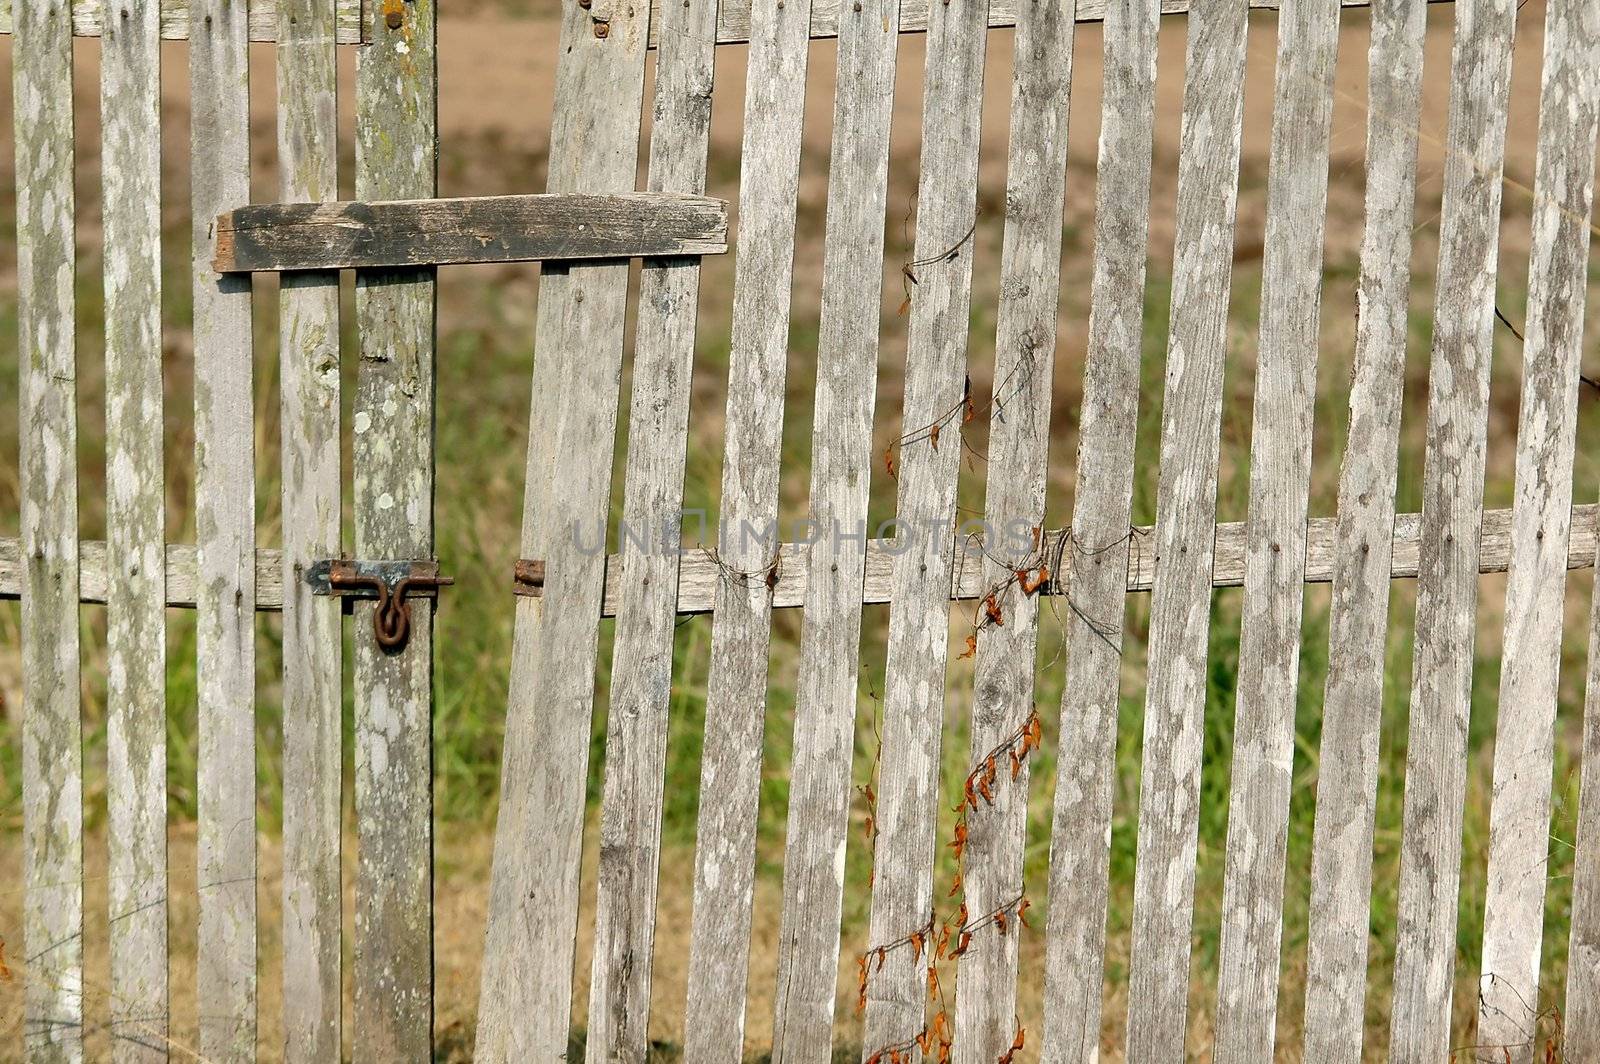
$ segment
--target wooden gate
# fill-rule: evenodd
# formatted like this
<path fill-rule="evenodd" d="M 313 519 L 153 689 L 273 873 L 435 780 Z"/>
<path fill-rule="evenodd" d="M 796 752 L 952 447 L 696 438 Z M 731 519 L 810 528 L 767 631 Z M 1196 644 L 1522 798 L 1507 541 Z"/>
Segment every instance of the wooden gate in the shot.
<path fill-rule="evenodd" d="M 1379 716 L 1391 580 L 1415 577 L 1418 592 L 1389 1057 L 1434 1062 L 1450 1056 L 1455 926 L 1480 572 L 1509 572 L 1475 1055 L 1529 1062 L 1556 988 L 1539 986 L 1565 572 L 1595 565 L 1600 508 L 1572 501 L 1600 80 L 1600 9 L 1593 0 L 1547 0 L 1515 498 L 1511 509 L 1485 509 L 1483 467 L 1515 0 L 1456 4 L 1421 513 L 1395 513 L 1426 0 L 1376 0 L 1371 21 L 1365 226 L 1349 439 L 1334 518 L 1309 518 L 1328 163 L 1341 0 L 1281 0 L 1247 520 L 1218 522 L 1219 452 L 1249 9 L 1278 0 L 564 0 L 547 196 L 435 201 L 435 0 L 0 0 L 0 31 L 14 35 L 22 514 L 19 540 L 0 540 L 0 595 L 22 598 L 25 933 L 9 960 L 27 987 L 26 1055 L 35 1061 L 83 1057 L 83 769 L 77 620 L 80 602 L 105 603 L 113 1046 L 117 1058 L 254 1059 L 257 986 L 254 611 L 284 612 L 284 1057 L 418 1061 L 432 1055 L 432 602 L 447 579 L 433 555 L 434 269 L 444 263 L 543 259 L 500 807 L 475 1054 L 484 1061 L 560 1060 L 568 1052 L 591 723 L 602 617 L 614 616 L 587 1060 L 643 1060 L 647 1051 L 673 634 L 680 613 L 713 615 L 689 961 L 687 1059 L 735 1062 L 743 1057 L 756 835 L 773 610 L 801 608 L 773 1060 L 826 1062 L 847 1018 L 835 1012 L 864 603 L 889 603 L 880 776 L 867 788 L 873 868 L 869 947 L 855 961 L 863 1059 L 1094 1060 L 1100 1055 L 1122 618 L 1129 593 L 1151 594 L 1126 1055 L 1178 1061 L 1185 1054 L 1209 624 L 1214 586 L 1245 589 L 1219 966 L 1214 1057 L 1272 1058 L 1282 935 L 1304 585 L 1332 583 L 1312 866 L 1304 1053 L 1311 1060 L 1360 1060 L 1363 1043 Z M 746 75 L 723 480 L 715 547 L 682 552 L 680 528 L 701 255 L 723 250 L 726 213 L 705 196 L 715 56 L 719 44 L 745 45 Z M 187 38 L 191 117 L 196 451 L 194 545 L 168 543 L 163 525 L 159 42 Z M 1070 528 L 1045 524 L 1069 109 L 1076 22 L 1104 21 L 1104 61 L 1091 309 Z M 837 38 L 808 537 L 784 542 L 776 530 L 807 61 L 812 38 Z M 107 541 L 79 541 L 76 464 L 73 35 L 100 37 L 107 391 Z M 197 611 L 199 1045 L 169 1039 L 164 608 Z M 891 114 L 900 35 L 927 33 L 914 260 L 907 268 L 906 432 L 886 455 L 873 442 Z M 1189 16 L 1169 342 L 1158 455 L 1136 454 L 1158 29 L 1164 13 Z M 966 341 L 971 313 L 981 100 L 990 27 L 1014 27 L 1009 150 L 992 396 L 971 390 Z M 1591 624 L 1583 786 L 1560 1046 L 1567 1060 L 1600 1059 L 1600 605 Z M 279 548 L 257 547 L 251 272 L 279 272 L 283 537 Z M 357 841 L 353 1012 L 341 1031 L 341 606 L 353 611 Z M 1065 691 L 1059 713 L 1053 820 L 1030 824 L 1027 775 L 1044 740 L 1035 691 L 1040 610 L 1065 602 Z M 249 205 L 248 44 L 277 41 L 281 203 Z M 946 795 L 939 772 L 953 601 L 974 616 L 969 775 Z M 342 540 L 338 269 L 356 269 L 357 389 L 351 423 L 353 551 Z M 1047 833 L 1050 848 L 1042 971 L 1018 971 L 1025 845 Z M 337 204 L 336 46 L 357 46 L 356 204 Z M 618 554 L 584 548 L 610 521 L 625 326 L 632 314 L 632 389 Z M 962 428 L 988 422 L 982 520 L 957 532 Z M 940 801 L 957 807 L 955 891 L 933 890 Z M 868 481 L 877 466 L 897 480 L 896 530 L 868 532 Z M 1135 528 L 1130 503 L 1135 464 L 1159 463 L 1157 521 Z M 1043 1031 L 1023 1032 L 1015 1019 L 1019 977 L 1045 988 Z M 636 193 L 648 53 L 655 49 L 646 193 Z"/>

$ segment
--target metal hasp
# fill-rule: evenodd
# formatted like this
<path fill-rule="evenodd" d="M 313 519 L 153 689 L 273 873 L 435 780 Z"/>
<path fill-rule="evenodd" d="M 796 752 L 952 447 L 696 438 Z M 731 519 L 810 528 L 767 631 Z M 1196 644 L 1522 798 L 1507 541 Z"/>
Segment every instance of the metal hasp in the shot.
<path fill-rule="evenodd" d="M 368 561 L 345 559 L 325 559 L 313 563 L 306 573 L 306 580 L 314 595 L 343 596 L 346 613 L 353 609 L 353 601 L 358 598 L 375 599 L 377 604 L 373 614 L 374 638 L 385 651 L 398 652 L 404 648 L 409 638 L 410 622 L 409 597 L 437 597 L 438 588 L 454 584 L 453 578 L 440 576 L 437 561 Z"/>

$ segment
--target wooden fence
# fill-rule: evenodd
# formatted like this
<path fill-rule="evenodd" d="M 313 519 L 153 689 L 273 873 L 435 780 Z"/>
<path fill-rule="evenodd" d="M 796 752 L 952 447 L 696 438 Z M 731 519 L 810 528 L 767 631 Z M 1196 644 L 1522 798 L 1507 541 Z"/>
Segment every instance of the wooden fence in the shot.
<path fill-rule="evenodd" d="M 568 1047 L 592 709 L 602 616 L 616 616 L 586 1051 L 590 1062 L 643 1059 L 647 1044 L 673 634 L 679 613 L 713 614 L 689 965 L 687 1059 L 738 1062 L 742 1053 L 772 609 L 802 610 L 773 1059 L 828 1061 L 842 1017 L 835 1014 L 863 604 L 889 603 L 880 777 L 874 794 L 870 946 L 857 964 L 869 1061 L 1096 1060 L 1100 1044 L 1122 617 L 1128 592 L 1151 593 L 1131 963 L 1127 974 L 1127 1058 L 1184 1059 L 1210 608 L 1214 586 L 1243 586 L 1214 1058 L 1269 1060 L 1275 1043 L 1303 597 L 1306 582 L 1332 582 L 1307 955 L 1304 1055 L 1313 1060 L 1360 1060 L 1385 641 L 1391 580 L 1418 585 L 1389 1057 L 1436 1062 L 1450 1056 L 1454 958 L 1479 573 L 1507 572 L 1477 1052 L 1532 1061 L 1538 1004 L 1565 571 L 1596 562 L 1600 507 L 1572 503 L 1600 80 L 1600 6 L 1547 0 L 1514 506 L 1485 510 L 1489 374 L 1515 0 L 1457 4 L 1420 515 L 1394 512 L 1415 204 L 1425 0 L 1377 0 L 1371 9 L 1365 227 L 1348 446 L 1335 517 L 1307 519 L 1328 167 L 1341 0 L 1282 0 L 1276 66 L 1248 512 L 1242 525 L 1216 521 L 1247 26 L 1256 0 L 564 0 L 547 195 L 511 201 L 430 201 L 435 194 L 435 0 L 0 0 L 0 32 L 13 33 L 18 241 L 21 539 L 0 542 L 0 595 L 22 598 L 25 977 L 30 1060 L 79 1060 L 83 1054 L 83 798 L 79 602 L 105 602 L 113 1051 L 119 1060 L 178 1054 L 169 1039 L 164 608 L 190 607 L 199 619 L 199 1045 L 203 1060 L 252 1060 L 257 1048 L 254 610 L 283 610 L 285 1057 L 415 1061 L 432 1055 L 432 594 L 434 283 L 436 265 L 543 259 L 502 787 L 475 1052 L 486 1061 L 562 1059 Z M 629 529 L 676 527 L 682 508 L 701 255 L 723 250 L 723 205 L 705 199 L 715 47 L 748 41 L 738 238 L 718 542 L 703 554 L 585 551 L 572 529 L 606 527 L 632 257 L 644 258 L 635 308 L 623 519 Z M 837 38 L 810 494 L 812 527 L 866 529 L 868 477 L 883 461 L 897 479 L 896 518 L 943 534 L 780 543 L 740 532 L 775 527 L 809 39 Z M 197 544 L 166 544 L 163 522 L 159 43 L 186 39 L 191 106 Z M 1070 529 L 1045 530 L 1069 104 L 1076 22 L 1105 22 L 1093 278 L 1075 495 Z M 106 331 L 107 541 L 81 543 L 77 527 L 73 35 L 101 36 Z M 1189 12 L 1167 371 L 1154 528 L 1133 528 L 1132 504 L 1154 130 L 1157 25 L 1163 12 Z M 911 429 L 885 457 L 873 453 L 890 122 L 899 35 L 927 33 L 903 423 Z M 1041 737 L 1034 677 L 1041 603 L 1067 598 L 1044 971 L 1044 1030 L 1015 1027 L 1027 777 Z M 993 397 L 980 409 L 966 382 L 984 57 L 989 27 L 1014 27 L 1013 82 Z M 1600 611 L 1592 631 L 1562 1051 L 1570 1061 L 1600 1060 Z M 959 914 L 933 896 L 952 599 L 971 600 L 979 620 L 969 758 L 956 843 Z M 279 312 L 283 542 L 257 547 L 250 270 L 283 271 Z M 355 1007 L 341 1031 L 341 593 L 354 601 Z M 250 41 L 277 41 L 281 198 L 287 205 L 249 207 L 248 50 Z M 352 439 L 354 558 L 342 562 L 338 267 L 356 267 L 359 349 Z M 983 519 L 1022 543 L 954 535 L 961 425 L 991 419 Z M 358 46 L 355 205 L 336 199 L 336 47 Z M 648 51 L 656 48 L 646 193 L 635 194 Z"/>

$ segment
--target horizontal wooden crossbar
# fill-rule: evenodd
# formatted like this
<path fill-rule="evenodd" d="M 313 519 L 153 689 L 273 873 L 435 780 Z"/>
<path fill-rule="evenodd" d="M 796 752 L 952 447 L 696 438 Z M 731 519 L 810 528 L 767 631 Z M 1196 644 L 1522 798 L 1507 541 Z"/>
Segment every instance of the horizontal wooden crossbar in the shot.
<path fill-rule="evenodd" d="M 611 195 L 550 194 L 400 201 L 250 204 L 217 217 L 214 268 L 222 273 L 534 261 L 696 256 L 725 253 L 728 221 L 725 201 L 702 196 L 643 192 Z"/>
<path fill-rule="evenodd" d="M 722 5 L 718 15 L 717 44 L 734 44 L 749 41 L 750 0 L 730 0 Z M 337 0 L 337 40 L 341 45 L 362 43 L 363 0 Z M 161 35 L 166 40 L 183 40 L 189 36 L 189 0 L 164 0 L 161 6 Z M 101 37 L 105 0 L 78 0 L 73 5 L 73 29 L 76 36 Z M 260 42 L 274 42 L 278 35 L 278 12 L 275 3 L 252 3 L 250 13 L 250 40 Z M 819 39 L 836 37 L 841 0 L 813 0 L 811 36 Z M 923 32 L 927 29 L 929 0 L 902 0 L 901 32 Z M 1018 0 L 991 0 L 989 22 L 992 29 L 1015 25 Z M 1105 0 L 1080 0 L 1076 8 L 1077 22 L 1098 22 L 1104 20 Z M 12 33 L 12 8 L 16 0 L 0 0 L 0 34 Z M 1163 0 L 1162 14 L 1184 14 L 1190 9 L 1189 0 Z M 1250 0 L 1253 9 L 1277 10 L 1281 0 Z M 1369 0 L 1341 0 L 1343 7 L 1369 7 Z M 658 20 L 653 18 L 650 46 L 655 47 Z M 1429 0 L 1435 4 L 1452 0 Z"/>
<path fill-rule="evenodd" d="M 706 553 L 690 552 L 680 561 L 679 614 L 710 612 L 721 567 Z M 1243 523 L 1231 522 L 1217 526 L 1213 582 L 1216 587 L 1242 586 L 1245 569 L 1245 529 Z M 1573 507 L 1567 569 L 1593 568 L 1600 545 L 1600 505 L 1586 504 Z M 1485 511 L 1482 527 L 1480 573 L 1506 572 L 1510 561 L 1512 513 L 1508 508 Z M 167 605 L 186 609 L 194 606 L 197 580 L 197 548 L 191 545 L 167 546 Z M 1315 517 L 1308 524 L 1306 583 L 1326 583 L 1332 580 L 1335 550 L 1336 519 Z M 773 589 L 773 606 L 790 609 L 804 604 L 807 569 L 800 559 L 805 545 L 789 542 L 780 547 L 779 579 Z M 894 556 L 890 540 L 876 539 L 868 541 L 863 603 L 880 604 L 890 602 Z M 1391 575 L 1395 580 L 1416 578 L 1419 564 L 1420 513 L 1396 515 Z M 84 541 L 80 548 L 80 595 L 83 602 L 104 603 L 107 591 L 106 545 L 101 541 Z M 283 603 L 282 557 L 278 550 L 260 549 L 256 555 L 257 610 L 278 611 Z M 1154 578 L 1155 562 L 1149 526 L 1141 526 L 1129 538 L 1128 591 L 1149 592 Z M 959 565 L 951 600 L 979 599 L 986 591 L 981 557 L 975 546 L 957 554 Z M 0 537 L 0 599 L 18 599 L 21 594 L 19 541 Z M 614 616 L 620 601 L 620 558 L 608 557 L 603 616 Z M 1047 532 L 1048 543 L 1059 542 L 1062 531 Z"/>

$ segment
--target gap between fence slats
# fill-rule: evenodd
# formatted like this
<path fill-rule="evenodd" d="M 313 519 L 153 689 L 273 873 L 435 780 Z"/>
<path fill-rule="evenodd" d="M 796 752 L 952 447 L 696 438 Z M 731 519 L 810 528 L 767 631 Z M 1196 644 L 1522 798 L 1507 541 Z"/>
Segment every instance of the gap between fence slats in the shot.
<path fill-rule="evenodd" d="M 286 273 L 280 278 L 279 329 L 281 398 L 283 557 L 292 576 L 283 589 L 283 932 L 284 1060 L 308 1064 L 337 1058 L 341 1052 L 342 957 L 341 948 L 342 649 L 340 599 L 315 596 L 300 576 L 317 560 L 341 556 L 340 322 L 338 273 Z M 286 200 L 315 202 L 337 196 L 337 81 L 334 10 L 326 0 L 279 0 L 278 97 L 278 146 L 281 194 Z"/>
<path fill-rule="evenodd" d="M 245 5 L 229 0 L 196 0 L 206 28 L 190 45 L 194 321 L 197 572 L 195 583 L 198 668 L 198 999 L 200 1055 L 211 1061 L 254 1060 L 257 1010 L 255 680 L 254 615 L 255 588 L 254 430 L 251 295 L 249 278 L 219 277 L 210 268 L 213 241 L 212 218 L 249 200 L 248 44 Z"/>
<path fill-rule="evenodd" d="M 1111 833 L 1125 598 L 1138 539 L 1129 533 L 1140 383 L 1153 150 L 1159 11 L 1155 0 L 1112 0 L 1106 11 L 1092 290 L 1071 539 L 1059 556 L 1072 608 L 1063 610 L 1066 656 L 1050 855 L 1046 954 L 1043 1059 L 1058 1064 L 1099 1060 Z M 1058 249 L 1053 242 L 1047 252 L 1053 268 Z M 1054 300 L 1044 309 L 1054 323 Z"/>
<path fill-rule="evenodd" d="M 1161 441 L 1155 548 L 1159 576 L 1152 590 L 1128 1002 L 1128 1057 L 1145 1062 L 1184 1059 L 1201 765 L 1207 693 L 1207 663 L 1223 373 L 1228 346 L 1228 311 L 1241 136 L 1242 98 L 1248 7 L 1242 0 L 1207 0 L 1193 8 L 1189 26 L 1178 186 L 1171 317 Z"/>
<path fill-rule="evenodd" d="M 1215 1055 L 1218 1064 L 1245 1064 L 1273 1057 L 1277 1007 L 1304 593 L 1305 535 L 1310 483 L 1329 148 L 1339 24 L 1338 0 L 1287 0 L 1279 18 L 1257 368 L 1255 380 L 1243 606 L 1222 907 Z"/>
<path fill-rule="evenodd" d="M 482 969 L 476 1057 L 477 1061 L 555 1060 L 567 1053 L 600 606 L 605 559 L 578 547 L 572 530 L 588 538 L 607 526 L 628 285 L 627 264 L 546 266 L 540 280 L 522 538 L 523 556 L 547 560 L 547 600 L 518 599 L 487 935 Z M 548 192 L 626 192 L 634 188 L 643 95 L 648 7 L 624 4 L 611 9 L 608 34 L 599 36 L 589 10 L 573 5 L 564 8 L 554 99 Z"/>
<path fill-rule="evenodd" d="M 589 1064 L 646 1059 L 668 728 L 672 692 L 678 568 L 671 553 L 629 549 L 624 536 L 619 617 L 616 627 L 605 758 L 592 973 L 585 1053 Z M 700 270 L 697 258 L 662 258 L 643 262 L 638 299 L 623 516 L 626 527 L 673 535 L 681 528 Z M 705 189 L 712 103 L 715 0 L 692 0 L 663 7 L 668 43 L 657 53 L 649 181 L 650 191 L 700 195 Z"/>
<path fill-rule="evenodd" d="M 948 596 L 955 541 L 925 530 L 953 527 L 965 415 L 963 403 L 975 225 L 987 0 L 936 7 L 927 37 L 914 246 L 900 440 L 890 454 L 898 472 L 896 518 L 909 530 L 907 548 L 894 561 L 875 796 L 868 813 L 874 817 L 869 948 L 886 948 L 879 962 L 867 957 L 863 1048 L 866 1053 L 913 1044 L 945 1002 L 929 1000 L 928 969 L 935 961 L 930 924 L 934 921 L 933 870 L 941 799 L 939 770 L 950 624 Z M 929 927 L 927 948 L 911 949 L 910 935 Z"/>
<path fill-rule="evenodd" d="M 889 144 L 898 40 L 898 0 L 863 0 L 845 15 L 839 41 L 818 337 L 809 518 L 827 536 L 835 531 L 866 536 L 874 400 L 878 362 Z M 801 626 L 773 1042 L 775 1056 L 791 1064 L 824 1064 L 831 1056 L 858 685 L 864 551 L 820 547 L 807 552 L 807 596 Z"/>
<path fill-rule="evenodd" d="M 160 191 L 160 58 L 156 4 L 127 3 L 104 42 L 101 85 L 106 391 L 106 519 L 108 550 L 106 753 L 107 763 L 109 944 L 111 953 L 113 1060 L 166 1060 L 169 1017 L 167 915 L 164 521 Z"/>
<path fill-rule="evenodd" d="M 354 791 L 357 838 L 353 1034 L 356 1060 L 430 1060 L 433 1008 L 432 814 L 433 602 L 421 599 L 410 602 L 409 639 L 398 652 L 386 652 L 371 635 L 374 602 L 354 605 Z M 356 315 L 360 355 L 353 406 L 354 546 L 358 559 L 433 559 L 435 464 L 435 270 L 425 268 L 356 271 Z M 407 0 L 395 27 L 376 11 L 356 66 L 356 194 L 358 199 L 417 199 L 436 193 L 436 0 Z"/>
<path fill-rule="evenodd" d="M 1363 1045 L 1374 821 L 1391 573 L 1395 542 L 1395 492 L 1408 328 L 1411 254 L 1426 7 L 1422 0 L 1384 0 L 1373 9 L 1369 59 L 1366 218 L 1361 254 L 1355 361 L 1350 389 L 1348 442 L 1340 473 L 1336 526 L 1329 556 L 1332 566 L 1329 647 L 1313 837 L 1304 1042 L 1305 1059 L 1359 1064 Z M 1414 532 L 1420 516 L 1405 516 Z"/>
<path fill-rule="evenodd" d="M 1533 1064 L 1543 1009 L 1539 979 L 1551 826 L 1551 792 L 1566 583 L 1566 569 L 1584 327 L 1597 131 L 1600 127 L 1600 13 L 1589 0 L 1551 0 L 1547 5 L 1520 413 L 1517 436 L 1514 513 L 1497 722 L 1484 916 L 1477 1041 L 1483 1047 L 1502 1047 L 1515 1064 Z"/>
<path fill-rule="evenodd" d="M 1390 1058 L 1400 1064 L 1444 1060 L 1450 1047 L 1452 985 L 1457 944 L 1458 896 L 1478 594 L 1479 540 L 1484 485 L 1489 385 L 1495 323 L 1495 280 L 1515 0 L 1469 0 L 1457 6 L 1440 234 L 1423 487 L 1422 527 L 1397 911 Z"/>
<path fill-rule="evenodd" d="M 79 687 L 77 451 L 74 249 L 72 50 L 66 3 L 32 3 L 21 17 L 13 59 L 17 208 L 18 297 L 20 552 L 17 586 L 23 594 L 20 631 L 24 709 L 21 746 L 23 817 L 23 948 L 26 1001 L 22 1039 L 30 1062 L 70 1062 L 82 1060 L 83 1000 L 83 757 Z"/>
<path fill-rule="evenodd" d="M 714 614 L 706 698 L 685 1027 L 687 1059 L 728 1064 L 742 1061 L 761 762 L 766 706 L 772 594 L 768 577 L 783 578 L 775 549 L 798 183 L 808 52 L 809 0 L 763 0 L 755 10 L 758 32 L 748 54 L 739 207 L 741 223 L 735 266 L 717 558 L 700 589 Z M 799 558 L 790 557 L 792 571 L 803 572 Z"/>

